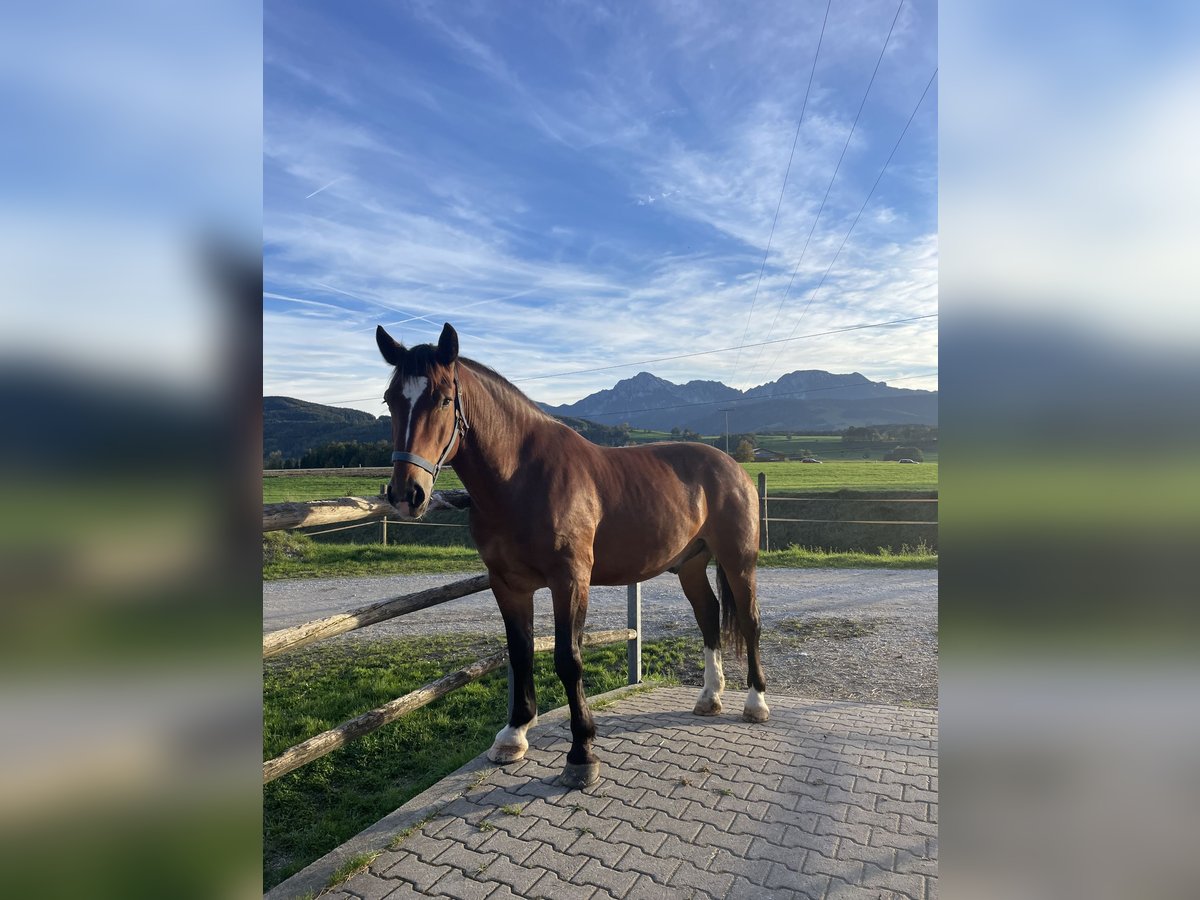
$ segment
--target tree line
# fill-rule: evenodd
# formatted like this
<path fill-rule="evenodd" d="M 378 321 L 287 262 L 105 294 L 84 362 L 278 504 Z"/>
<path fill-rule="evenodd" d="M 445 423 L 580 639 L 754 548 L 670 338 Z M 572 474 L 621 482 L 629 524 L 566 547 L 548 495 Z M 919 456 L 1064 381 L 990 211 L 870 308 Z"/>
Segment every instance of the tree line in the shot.
<path fill-rule="evenodd" d="M 285 457 L 281 451 L 274 451 L 264 457 L 264 468 L 270 470 L 319 468 L 368 467 L 391 466 L 392 443 L 387 440 L 371 442 L 349 440 L 327 442 L 309 449 L 299 457 Z M 623 446 L 629 441 L 630 425 L 610 426 L 575 418 L 563 418 L 563 422 L 593 443 L 604 446 Z"/>
<path fill-rule="evenodd" d="M 853 426 L 847 428 L 841 434 L 842 444 L 852 443 L 862 445 L 897 444 L 924 445 L 938 440 L 938 426 L 904 424 L 906 425 L 887 425 Z"/>
<path fill-rule="evenodd" d="M 391 441 L 364 442 L 351 440 L 328 442 L 309 449 L 299 457 L 284 457 L 280 451 L 274 451 L 264 458 L 264 469 L 375 467 L 391 465 Z M 888 450 L 882 457 L 886 460 L 910 458 L 923 461 L 923 450 L 937 449 L 937 426 L 913 425 L 876 426 L 850 427 L 841 432 L 841 450 Z M 670 432 L 671 440 L 703 442 L 730 453 L 738 461 L 752 461 L 760 442 L 758 433 L 740 433 L 708 439 L 690 429 L 675 427 Z M 603 446 L 624 446 L 628 443 L 631 429 L 628 423 L 612 426 L 575 418 L 563 418 L 563 422 L 593 443 Z M 789 449 L 788 457 L 800 457 L 820 455 L 806 447 L 798 446 L 794 452 Z M 790 441 L 794 434 L 785 434 Z"/>

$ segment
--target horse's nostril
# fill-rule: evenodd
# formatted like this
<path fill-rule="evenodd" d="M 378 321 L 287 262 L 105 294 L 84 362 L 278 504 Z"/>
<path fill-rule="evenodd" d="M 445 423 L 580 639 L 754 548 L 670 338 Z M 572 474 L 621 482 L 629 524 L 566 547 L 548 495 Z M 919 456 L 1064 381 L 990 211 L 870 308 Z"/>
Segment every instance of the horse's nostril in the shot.
<path fill-rule="evenodd" d="M 412 508 L 418 508 L 423 504 L 425 497 L 425 492 L 421 485 L 413 483 L 410 488 L 407 499 Z"/>

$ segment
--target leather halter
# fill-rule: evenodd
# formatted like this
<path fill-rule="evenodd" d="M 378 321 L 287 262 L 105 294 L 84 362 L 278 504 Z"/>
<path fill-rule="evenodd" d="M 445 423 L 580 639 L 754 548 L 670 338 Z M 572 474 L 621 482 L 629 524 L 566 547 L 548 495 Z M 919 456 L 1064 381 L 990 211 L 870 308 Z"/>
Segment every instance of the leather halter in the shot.
<path fill-rule="evenodd" d="M 437 462 L 433 463 L 419 455 L 404 451 L 395 450 L 392 454 L 392 463 L 403 462 L 408 462 L 415 465 L 429 473 L 436 480 L 448 456 L 452 453 L 461 434 L 465 434 L 469 427 L 463 408 L 461 398 L 461 391 L 457 377 L 457 368 L 453 378 L 454 390 L 454 427 L 451 435 Z"/>

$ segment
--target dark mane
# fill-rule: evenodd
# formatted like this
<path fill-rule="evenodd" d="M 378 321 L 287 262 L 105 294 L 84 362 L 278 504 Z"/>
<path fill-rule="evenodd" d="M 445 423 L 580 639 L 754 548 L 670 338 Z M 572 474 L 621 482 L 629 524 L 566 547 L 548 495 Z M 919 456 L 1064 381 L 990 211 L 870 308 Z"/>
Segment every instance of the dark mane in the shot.
<path fill-rule="evenodd" d="M 472 359 L 460 356 L 457 361 L 497 392 L 506 395 L 528 411 L 546 419 L 552 419 L 540 407 L 513 384 L 493 369 Z M 407 378 L 427 376 L 435 361 L 436 346 L 429 344 L 423 344 L 407 349 L 403 357 L 402 365 L 395 367 L 389 386 L 389 390 Z"/>
<path fill-rule="evenodd" d="M 465 357 L 459 357 L 458 362 L 466 367 L 477 377 L 497 390 L 506 394 L 529 411 L 543 418 L 553 419 L 517 387 L 497 372 L 486 365 Z"/>

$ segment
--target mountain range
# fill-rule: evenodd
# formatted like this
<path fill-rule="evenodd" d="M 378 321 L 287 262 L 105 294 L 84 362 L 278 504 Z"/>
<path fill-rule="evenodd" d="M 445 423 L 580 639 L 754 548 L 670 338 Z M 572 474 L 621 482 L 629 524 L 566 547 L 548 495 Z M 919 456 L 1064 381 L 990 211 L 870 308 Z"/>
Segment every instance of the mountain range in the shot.
<path fill-rule="evenodd" d="M 819 370 L 799 370 L 743 392 L 716 381 L 694 381 L 678 385 L 645 371 L 572 404 L 556 406 L 538 404 L 550 414 L 574 416 L 605 424 L 629 423 L 632 427 L 668 431 L 675 426 L 705 434 L 724 432 L 726 408 L 730 432 L 837 430 L 853 425 L 890 424 L 937 424 L 937 392 L 894 388 L 883 382 L 872 382 L 859 373 L 835 374 Z"/>
<path fill-rule="evenodd" d="M 677 427 L 705 434 L 724 433 L 728 409 L 728 429 L 735 433 L 785 431 L 833 431 L 856 425 L 895 424 L 938 424 L 938 392 L 902 389 L 871 381 L 859 373 L 835 374 L 818 370 L 802 370 L 743 392 L 717 381 L 695 380 L 679 385 L 645 371 L 569 405 L 538 404 L 543 410 L 563 420 L 582 419 L 610 426 L 625 423 L 637 428 L 665 431 Z M 277 450 L 285 457 L 300 457 L 307 449 L 333 441 L 371 442 L 390 439 L 390 418 L 351 409 L 326 406 L 286 397 L 263 397 L 263 456 Z"/>

